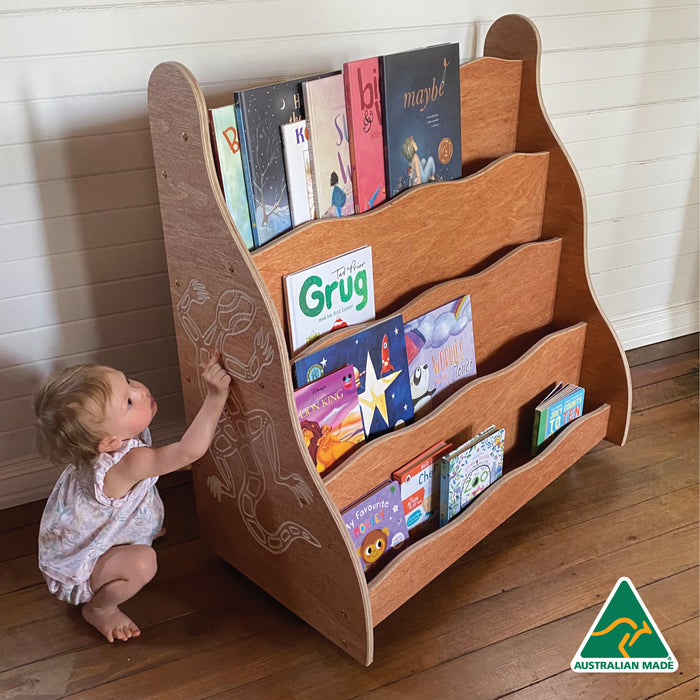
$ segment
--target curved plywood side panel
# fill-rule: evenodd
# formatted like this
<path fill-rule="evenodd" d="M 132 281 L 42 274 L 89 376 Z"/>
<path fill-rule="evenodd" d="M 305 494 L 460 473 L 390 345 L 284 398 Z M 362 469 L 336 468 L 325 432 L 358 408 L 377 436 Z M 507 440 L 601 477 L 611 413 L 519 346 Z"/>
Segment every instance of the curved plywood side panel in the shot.
<path fill-rule="evenodd" d="M 517 15 L 508 15 L 497 20 L 490 29 L 485 40 L 484 55 L 505 59 L 521 59 L 523 63 L 517 138 L 517 149 L 524 151 L 549 151 L 551 155 L 543 228 L 543 236 L 555 235 L 564 237 L 554 320 L 563 325 L 585 319 L 589 327 L 581 375 L 581 381 L 592 404 L 609 403 L 611 408 L 608 439 L 621 445 L 626 440 L 631 410 L 631 381 L 626 357 L 617 337 L 599 305 L 595 296 L 588 271 L 586 240 L 586 212 L 581 183 L 569 157 L 551 125 L 544 108 L 540 90 L 539 74 L 541 49 L 538 31 L 530 19 Z"/>
<path fill-rule="evenodd" d="M 408 301 L 412 297 L 439 282 L 461 276 L 502 249 L 539 238 L 547 175 L 548 153 L 514 154 L 503 158 L 472 177 L 450 182 L 430 183 L 408 190 L 387 203 L 361 215 L 313 221 L 255 251 L 252 257 L 280 318 L 285 319 L 282 276 L 326 260 L 364 245 L 372 246 L 376 315 L 380 317 Z"/>
<path fill-rule="evenodd" d="M 375 625 L 379 623 L 514 513 L 567 469 L 605 436 L 610 412 L 610 406 L 605 404 L 573 422 L 536 458 L 503 476 L 452 522 L 412 546 L 391 563 L 370 584 L 370 594 Z"/>
<path fill-rule="evenodd" d="M 202 535 L 221 556 L 361 662 L 369 665 L 373 654 L 372 622 L 366 581 L 342 521 L 322 485 L 301 438 L 293 406 L 291 380 L 283 334 L 258 275 L 225 207 L 213 163 L 204 98 L 192 74 L 178 63 L 164 63 L 154 69 L 149 84 L 149 110 L 187 420 L 191 420 L 203 401 L 199 364 L 218 349 L 233 380 L 229 400 L 209 453 L 192 468 Z"/>
<path fill-rule="evenodd" d="M 428 415 L 411 426 L 373 441 L 352 456 L 336 478 L 326 483 L 328 491 L 339 508 L 344 507 L 375 484 L 390 477 L 392 470 L 401 466 L 439 440 L 446 440 L 458 446 L 492 424 L 505 429 L 505 468 L 518 462 L 524 454 L 529 454 L 534 408 L 543 395 L 559 381 L 574 383 L 578 382 L 587 325 L 581 323 L 567 329 L 553 333 L 543 339 L 512 365 L 470 383 Z"/>

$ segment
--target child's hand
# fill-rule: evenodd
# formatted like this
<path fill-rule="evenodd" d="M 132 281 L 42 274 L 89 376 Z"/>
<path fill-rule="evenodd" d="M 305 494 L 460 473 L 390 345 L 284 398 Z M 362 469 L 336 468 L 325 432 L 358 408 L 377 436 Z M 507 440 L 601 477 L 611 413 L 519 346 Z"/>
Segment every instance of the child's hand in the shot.
<path fill-rule="evenodd" d="M 213 355 L 207 363 L 201 362 L 200 366 L 203 370 L 203 378 L 207 391 L 207 395 L 225 400 L 228 396 L 228 390 L 231 380 L 230 376 L 219 363 L 220 351 L 216 350 Z"/>

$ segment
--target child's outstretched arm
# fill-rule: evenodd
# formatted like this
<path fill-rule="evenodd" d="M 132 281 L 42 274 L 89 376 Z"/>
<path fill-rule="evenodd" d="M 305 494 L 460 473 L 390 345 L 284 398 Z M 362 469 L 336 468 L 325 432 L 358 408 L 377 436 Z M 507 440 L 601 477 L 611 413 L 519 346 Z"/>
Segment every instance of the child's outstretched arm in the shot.
<path fill-rule="evenodd" d="M 212 442 L 218 422 L 228 396 L 231 378 L 219 363 L 219 354 L 218 349 L 206 365 L 202 362 L 203 378 L 207 393 L 202 406 L 180 441 L 158 448 L 140 447 L 131 450 L 105 474 L 104 491 L 108 497 L 117 498 L 126 494 L 138 482 L 150 477 L 162 475 L 179 469 L 192 463 L 204 455 Z"/>

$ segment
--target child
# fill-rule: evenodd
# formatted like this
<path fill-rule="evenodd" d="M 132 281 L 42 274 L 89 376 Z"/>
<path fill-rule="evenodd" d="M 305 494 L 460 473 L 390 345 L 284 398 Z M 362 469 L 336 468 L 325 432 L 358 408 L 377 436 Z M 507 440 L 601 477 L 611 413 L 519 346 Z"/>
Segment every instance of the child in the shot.
<path fill-rule="evenodd" d="M 210 445 L 227 398 L 230 377 L 219 364 L 218 350 L 202 368 L 207 394 L 202 406 L 180 441 L 160 448 L 151 448 L 148 427 L 157 412 L 157 405 L 146 386 L 111 368 L 94 365 L 79 365 L 55 372 L 35 395 L 39 447 L 43 454 L 60 466 L 68 465 L 59 478 L 45 506 L 39 533 L 39 567 L 51 591 L 61 600 L 82 606 L 82 617 L 100 631 L 111 644 L 115 638 L 125 641 L 140 634 L 138 626 L 117 607 L 134 595 L 156 574 L 156 555 L 150 544 L 162 533 L 163 505 L 155 486 L 158 476 L 181 468 L 202 457 Z"/>

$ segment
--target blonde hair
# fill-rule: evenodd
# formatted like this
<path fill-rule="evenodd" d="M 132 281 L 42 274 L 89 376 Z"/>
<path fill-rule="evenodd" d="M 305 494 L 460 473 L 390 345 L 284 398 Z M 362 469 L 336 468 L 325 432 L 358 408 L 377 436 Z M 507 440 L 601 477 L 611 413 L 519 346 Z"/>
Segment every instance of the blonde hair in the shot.
<path fill-rule="evenodd" d="M 107 378 L 108 368 L 99 365 L 83 364 L 54 371 L 36 392 L 34 398 L 34 407 L 37 420 L 37 441 L 39 450 L 43 456 L 60 466 L 74 464 L 79 467 L 92 466 L 99 453 L 99 442 L 106 435 L 99 425 L 103 417 L 105 408 L 111 397 L 111 386 Z"/>

